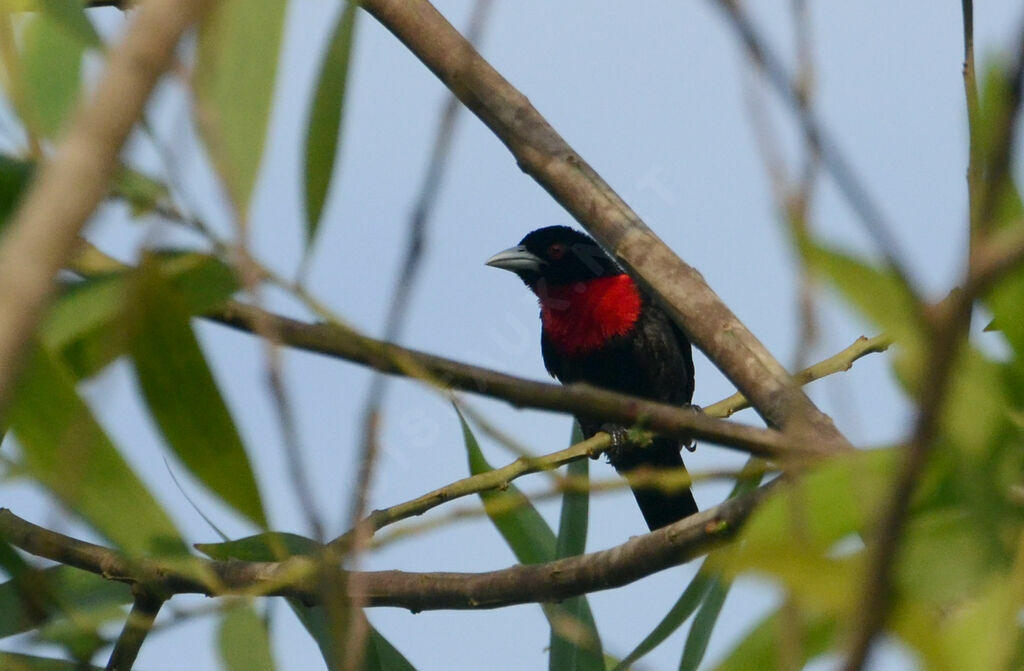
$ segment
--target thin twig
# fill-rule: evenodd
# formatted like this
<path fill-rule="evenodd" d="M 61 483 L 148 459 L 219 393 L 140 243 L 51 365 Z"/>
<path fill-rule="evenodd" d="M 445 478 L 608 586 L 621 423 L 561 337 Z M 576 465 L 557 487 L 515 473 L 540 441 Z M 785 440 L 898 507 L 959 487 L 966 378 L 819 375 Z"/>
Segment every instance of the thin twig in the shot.
<path fill-rule="evenodd" d="M 982 163 L 980 135 L 980 113 L 974 54 L 973 0 L 962 0 L 963 46 L 964 51 L 963 76 L 968 127 L 969 147 L 969 156 L 966 177 L 968 189 L 969 229 L 969 243 L 973 253 L 979 233 L 981 209 L 980 194 L 982 176 L 980 172 Z"/>
<path fill-rule="evenodd" d="M 892 339 L 887 333 L 869 338 L 862 336 L 842 351 L 806 368 L 793 377 L 800 384 L 806 384 L 837 372 L 849 370 L 853 363 L 863 356 L 874 353 L 880 353 L 886 351 L 892 343 Z M 743 396 L 739 392 L 704 409 L 705 413 L 712 416 L 725 418 L 749 406 Z"/>
<path fill-rule="evenodd" d="M 782 62 L 759 33 L 750 18 L 742 10 L 738 0 L 714 0 L 714 4 L 722 9 L 753 61 L 758 64 L 777 93 L 794 111 L 806 140 L 821 157 L 822 165 L 829 173 L 859 218 L 891 270 L 912 293 L 914 287 L 907 275 L 906 256 L 892 234 L 893 228 L 884 216 L 836 143 L 827 132 L 802 95 L 800 86 L 789 77 Z"/>
<path fill-rule="evenodd" d="M 560 451 L 534 458 L 522 457 L 503 467 L 459 480 L 400 504 L 373 512 L 360 523 L 373 533 L 388 525 L 426 512 L 435 507 L 458 498 L 490 490 L 501 489 L 519 477 L 538 472 L 551 471 L 567 463 L 583 457 L 596 458 L 605 452 L 611 444 L 607 434 L 599 433 L 595 436 Z M 862 337 L 842 351 L 802 371 L 796 378 L 803 384 L 849 369 L 856 360 L 868 354 L 886 351 L 892 340 L 884 334 L 870 339 Z M 746 406 L 742 395 L 737 393 L 704 409 L 704 414 L 716 417 L 726 417 Z M 352 539 L 351 530 L 330 542 L 342 553 Z"/>

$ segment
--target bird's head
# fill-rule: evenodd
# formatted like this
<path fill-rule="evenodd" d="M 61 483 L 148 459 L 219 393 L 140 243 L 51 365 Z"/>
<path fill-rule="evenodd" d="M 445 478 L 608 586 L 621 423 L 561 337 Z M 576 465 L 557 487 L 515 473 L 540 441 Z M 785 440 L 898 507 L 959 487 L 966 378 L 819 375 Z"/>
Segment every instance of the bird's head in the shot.
<path fill-rule="evenodd" d="M 589 236 L 566 226 L 551 226 L 532 231 L 522 239 L 518 245 L 498 253 L 486 261 L 487 265 L 515 272 L 535 293 L 541 280 L 548 286 L 557 287 L 622 274 L 622 269 Z"/>

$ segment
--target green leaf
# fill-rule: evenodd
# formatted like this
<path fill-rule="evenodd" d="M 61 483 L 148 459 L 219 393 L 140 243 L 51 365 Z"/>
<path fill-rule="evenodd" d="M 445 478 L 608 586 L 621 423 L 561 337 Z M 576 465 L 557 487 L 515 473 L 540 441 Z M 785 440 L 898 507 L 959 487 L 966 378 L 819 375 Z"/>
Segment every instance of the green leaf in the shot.
<path fill-rule="evenodd" d="M 292 610 L 317 643 L 329 671 L 338 671 L 335 662 L 337 657 L 333 652 L 335 636 L 333 635 L 326 610 L 322 607 L 306 607 L 294 600 L 289 599 Z M 415 667 L 382 635 L 371 624 L 365 623 L 369 628 L 363 666 L 363 671 L 415 671 Z M 365 615 L 359 610 L 359 617 L 365 619 Z"/>
<path fill-rule="evenodd" d="M 648 636 L 615 667 L 613 671 L 624 671 L 633 663 L 662 643 L 686 622 L 689 618 L 708 597 L 713 587 L 723 581 L 721 570 L 710 568 L 714 562 L 707 562 L 700 569 L 669 611 Z M 763 462 L 755 457 L 751 457 L 743 467 L 728 498 L 736 497 L 754 490 L 760 483 L 763 478 Z"/>
<path fill-rule="evenodd" d="M 169 201 L 169 190 L 166 184 L 140 172 L 122 165 L 113 179 L 112 192 L 130 205 L 133 217 L 137 217 L 153 212 L 156 207 Z"/>
<path fill-rule="evenodd" d="M 247 561 L 279 561 L 291 556 L 300 555 L 313 556 L 323 548 L 322 544 L 312 539 L 289 533 L 269 532 L 241 539 L 216 544 L 195 544 L 196 549 L 214 559 L 221 560 L 237 559 Z M 333 669 L 335 657 L 331 652 L 334 641 L 326 611 L 323 607 L 308 607 L 293 599 L 288 599 L 289 604 L 297 617 L 317 643 L 329 668 Z M 398 650 L 371 626 L 367 647 L 364 669 L 386 671 L 415 671 L 413 667 Z"/>
<path fill-rule="evenodd" d="M 1024 557 L 1019 556 L 1014 569 L 1004 574 L 994 575 L 976 594 L 974 599 L 957 604 L 958 609 L 942 622 L 941 637 L 944 644 L 943 655 L 950 663 L 950 668 L 959 671 L 987 671 L 991 669 L 1020 669 L 1019 658 L 1022 639 L 1020 617 L 1021 604 L 1024 600 Z"/>
<path fill-rule="evenodd" d="M 59 23 L 46 13 L 39 13 L 28 18 L 22 36 L 21 62 L 25 109 L 24 113 L 36 132 L 49 137 L 56 137 L 79 96 L 81 63 L 84 49 L 83 43 L 67 30 L 66 24 Z"/>
<path fill-rule="evenodd" d="M 1005 568 L 993 551 L 992 544 L 988 539 L 984 522 L 963 507 L 923 511 L 908 521 L 897 564 L 896 578 L 900 591 L 909 598 L 937 609 L 952 609 L 975 595 L 985 582 Z"/>
<path fill-rule="evenodd" d="M 501 492 L 489 491 L 480 494 L 488 516 L 520 562 L 524 564 L 544 563 L 556 557 L 556 539 L 553 532 L 525 495 L 516 487 L 511 484 Z M 492 466 L 487 462 L 474 435 L 463 417 L 459 414 L 470 470 L 473 475 L 493 470 Z"/>
<path fill-rule="evenodd" d="M 244 220 L 248 211 L 251 194 L 257 179 L 268 127 L 286 6 L 285 0 L 262 0 L 258 2 L 243 0 L 223 0 L 207 14 L 200 25 L 194 79 L 198 106 L 199 124 L 206 146 L 235 206 Z"/>
<path fill-rule="evenodd" d="M 202 314 L 220 305 L 239 288 L 238 280 L 235 272 L 227 265 L 215 257 L 190 251 L 170 251 L 164 250 L 150 253 L 150 259 L 157 260 L 162 274 L 187 307 L 189 314 Z"/>
<path fill-rule="evenodd" d="M 65 285 L 61 295 L 50 308 L 41 326 L 41 339 L 46 347 L 59 352 L 78 378 L 90 377 L 127 351 L 131 333 L 138 328 L 133 321 L 140 311 L 132 308 L 132 302 L 138 298 L 135 270 L 131 269 L 124 272 L 95 277 Z M 158 264 L 163 274 L 190 314 L 204 312 L 221 303 L 237 289 L 237 282 L 231 269 L 214 257 L 193 252 L 168 252 L 150 254 L 149 258 Z"/>
<path fill-rule="evenodd" d="M 939 422 L 943 432 L 958 450 L 980 456 L 991 451 L 998 437 L 1007 427 L 1007 414 L 1013 402 L 1007 396 L 1005 386 L 997 383 L 1004 378 L 1002 365 L 990 360 L 969 344 L 965 344 L 959 351 L 950 376 L 950 383 Z"/>
<path fill-rule="evenodd" d="M 79 662 L 5 652 L 0 652 L 0 667 L 6 671 L 102 671 L 101 667 L 90 665 L 84 665 Z"/>
<path fill-rule="evenodd" d="M 183 553 L 186 549 L 174 524 L 122 457 L 76 392 L 73 375 L 52 353 L 36 345 L 28 354 L 25 369 L 19 380 L 9 411 L 10 425 L 20 444 L 24 469 L 70 509 L 79 515 L 103 536 L 128 553 Z"/>
<path fill-rule="evenodd" d="M 130 345 L 137 378 L 148 406 L 169 446 L 193 475 L 234 509 L 261 527 L 267 527 L 266 518 L 254 474 L 240 436 L 191 328 L 187 306 L 170 288 L 155 265 L 147 261 L 138 270 L 138 329 Z"/>
<path fill-rule="evenodd" d="M 266 562 L 279 561 L 295 555 L 313 556 L 323 548 L 322 544 L 312 539 L 295 534 L 283 532 L 266 532 L 256 535 L 220 543 L 204 544 L 194 544 L 195 548 L 213 559 L 220 560 L 236 559 L 247 561 Z"/>
<path fill-rule="evenodd" d="M 18 203 L 25 187 L 34 173 L 34 167 L 32 163 L 6 156 L 0 155 L 0 229 L 4 226 Z"/>
<path fill-rule="evenodd" d="M 101 38 L 86 14 L 83 4 L 78 0 L 36 0 L 39 6 L 45 14 L 67 31 L 71 37 L 87 48 L 102 48 L 103 44 Z"/>
<path fill-rule="evenodd" d="M 562 496 L 559 532 L 557 539 L 555 557 L 560 558 L 584 554 L 586 541 L 589 512 L 589 459 L 579 459 L 568 464 L 566 474 L 568 478 L 581 486 L 577 489 L 567 490 Z M 570 442 L 570 446 L 582 441 L 583 437 L 578 422 L 574 421 Z"/>
<path fill-rule="evenodd" d="M 899 346 L 900 370 L 904 382 L 915 394 L 919 385 L 918 378 L 924 370 L 925 338 L 919 319 L 922 309 L 908 288 L 889 270 L 876 267 L 866 261 L 822 245 L 806 241 L 800 246 L 809 268 L 829 279 L 846 300 L 867 319 L 891 335 Z"/>
<path fill-rule="evenodd" d="M 814 614 L 805 609 L 794 609 L 790 606 L 784 606 L 763 619 L 731 652 L 727 658 L 716 667 L 716 671 L 747 671 L 751 669 L 766 671 L 804 668 L 807 662 L 828 651 L 833 644 L 837 631 L 835 618 L 821 614 Z M 796 659 L 787 656 L 796 654 Z M 797 631 L 790 629 L 795 626 Z"/>
<path fill-rule="evenodd" d="M 248 604 L 229 608 L 222 619 L 218 635 L 218 645 L 221 658 L 227 671 L 273 671 L 274 667 L 267 624 Z"/>
<path fill-rule="evenodd" d="M 518 561 L 524 564 L 549 562 L 557 558 L 558 541 L 548 525 L 522 492 L 510 484 L 500 492 L 488 491 L 480 494 L 489 518 L 512 550 Z M 593 616 L 585 600 L 570 600 L 563 604 L 544 604 L 543 609 L 552 629 L 552 636 L 563 640 L 565 647 L 560 644 L 553 654 L 570 656 L 579 669 L 605 668 Z M 463 434 L 471 473 L 475 475 L 493 470 L 483 455 L 478 443 L 465 419 L 456 407 Z"/>
<path fill-rule="evenodd" d="M 711 574 L 701 568 L 679 598 L 666 615 L 650 634 L 615 667 L 612 671 L 626 671 L 630 666 L 663 642 L 680 627 L 706 598 L 712 585 L 719 579 L 720 574 Z"/>
<path fill-rule="evenodd" d="M 695 617 L 685 643 L 679 667 L 680 671 L 695 671 L 703 659 L 709 641 L 729 590 L 731 584 L 720 575 L 716 575 L 712 580 L 705 598 Z"/>
<path fill-rule="evenodd" d="M 1024 266 L 1010 273 L 992 287 L 985 298 L 986 305 L 992 311 L 994 318 L 992 326 L 1003 334 L 1013 352 L 1013 364 L 1024 375 L 1024 321 L 1021 317 L 1021 307 L 1024 303 Z"/>
<path fill-rule="evenodd" d="M 556 671 L 579 669 L 606 670 L 599 634 L 591 611 L 585 597 L 579 596 L 564 601 L 556 607 L 562 616 L 567 616 L 566 626 L 577 635 L 563 637 L 556 627 L 552 627 L 550 639 L 549 669 Z M 580 555 L 585 551 L 588 521 L 589 489 L 567 490 L 562 497 L 559 533 L 556 542 L 556 559 Z M 580 459 L 568 464 L 566 475 L 576 483 L 587 486 L 590 460 Z M 570 445 L 584 440 L 578 423 L 574 421 Z"/>
<path fill-rule="evenodd" d="M 706 562 L 708 568 L 721 570 L 730 578 L 747 570 L 776 578 L 810 607 L 842 614 L 858 599 L 862 554 L 837 556 L 833 551 L 839 541 L 853 537 L 872 527 L 889 495 L 893 477 L 903 455 L 903 451 L 877 449 L 838 456 L 780 489 L 763 502 L 744 526 L 738 541 L 711 555 Z"/>
<path fill-rule="evenodd" d="M 335 170 L 336 158 L 339 152 L 339 142 L 358 5 L 356 1 L 347 1 L 334 28 L 320 68 L 316 91 L 311 106 L 305 141 L 305 184 L 306 234 L 307 248 L 311 247 L 322 220 L 324 205 Z"/>
<path fill-rule="evenodd" d="M 59 354 L 78 379 L 87 378 L 97 373 L 126 351 L 129 337 L 125 313 L 132 291 L 130 278 L 123 274 L 95 278 L 65 286 L 63 292 L 47 312 L 40 329 L 40 339 L 45 347 Z"/>
<path fill-rule="evenodd" d="M 34 572 L 27 586 L 19 576 L 0 584 L 0 638 L 13 635 L 44 626 L 49 622 L 63 618 L 69 613 L 81 614 L 131 603 L 132 597 L 129 586 L 91 573 L 66 566 L 58 566 Z M 34 604 L 25 598 L 26 593 L 34 597 L 46 597 L 42 604 Z"/>
<path fill-rule="evenodd" d="M 367 643 L 367 649 L 364 667 L 365 671 L 415 671 L 415 667 L 377 630 L 371 626 Z"/>

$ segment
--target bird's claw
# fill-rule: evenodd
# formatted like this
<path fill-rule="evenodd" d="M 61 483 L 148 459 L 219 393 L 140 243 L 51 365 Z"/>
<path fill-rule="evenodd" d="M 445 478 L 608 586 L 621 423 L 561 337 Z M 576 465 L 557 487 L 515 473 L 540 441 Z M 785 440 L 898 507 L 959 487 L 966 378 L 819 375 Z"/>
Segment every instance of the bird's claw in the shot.
<path fill-rule="evenodd" d="M 697 446 L 695 441 L 692 437 L 683 442 L 683 447 L 690 452 L 695 452 Z M 699 405 L 690 403 L 682 407 L 686 409 L 703 414 L 703 409 Z"/>
<path fill-rule="evenodd" d="M 614 462 L 617 455 L 631 444 L 629 430 L 620 425 L 610 423 L 601 425 L 600 430 L 608 434 L 610 438 L 610 445 L 606 453 L 610 462 Z"/>

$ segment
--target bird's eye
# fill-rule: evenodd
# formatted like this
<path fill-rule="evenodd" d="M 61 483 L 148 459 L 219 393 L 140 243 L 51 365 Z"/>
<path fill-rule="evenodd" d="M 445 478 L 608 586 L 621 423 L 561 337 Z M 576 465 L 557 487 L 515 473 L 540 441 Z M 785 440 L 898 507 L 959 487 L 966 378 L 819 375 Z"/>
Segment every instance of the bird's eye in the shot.
<path fill-rule="evenodd" d="M 554 261 L 560 260 L 566 254 L 566 246 L 560 243 L 555 243 L 548 247 L 547 254 L 548 258 Z"/>

